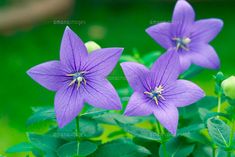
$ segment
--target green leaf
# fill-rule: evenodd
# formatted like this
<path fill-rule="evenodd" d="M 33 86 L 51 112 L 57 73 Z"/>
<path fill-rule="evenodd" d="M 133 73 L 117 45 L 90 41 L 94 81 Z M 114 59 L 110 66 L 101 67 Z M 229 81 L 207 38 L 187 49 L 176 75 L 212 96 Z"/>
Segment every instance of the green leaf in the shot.
<path fill-rule="evenodd" d="M 209 110 L 210 110 L 215 107 L 217 106 L 217 98 L 212 96 L 207 96 L 203 98 L 194 104 L 183 108 L 180 108 L 180 114 L 183 118 L 187 119 L 187 123 L 189 119 L 190 120 L 192 121 L 189 123 L 201 122 L 199 115 L 198 108 L 205 108 Z"/>
<path fill-rule="evenodd" d="M 81 118 L 82 116 L 91 117 L 101 115 L 105 113 L 105 112 L 109 112 L 106 110 L 98 108 L 92 108 L 94 107 L 90 108 L 87 112 L 80 114 Z"/>
<path fill-rule="evenodd" d="M 166 148 L 168 156 L 173 157 L 188 157 L 193 151 L 195 146 L 194 144 L 184 143 L 185 139 L 181 137 L 175 137 L 177 138 L 173 138 L 166 143 Z M 160 147 L 159 153 L 160 157 L 164 157 L 164 152 L 162 144 Z"/>
<path fill-rule="evenodd" d="M 151 153 L 151 157 L 158 157 L 159 155 L 159 153 L 160 143 L 156 141 L 148 140 L 141 138 L 135 137 L 133 140 L 133 142 L 137 144 L 138 145 L 142 146 L 148 149 Z"/>
<path fill-rule="evenodd" d="M 77 151 L 78 143 L 76 141 L 72 141 L 72 142 L 67 143 L 58 148 L 57 153 L 59 157 L 71 157 L 77 155 Z M 92 153 L 97 150 L 97 146 L 96 144 L 89 141 L 81 141 L 79 144 L 79 156 L 86 156 Z"/>
<path fill-rule="evenodd" d="M 103 130 L 97 123 L 96 121 L 90 118 L 84 116 L 79 118 L 80 122 L 78 123 L 80 124 L 79 126 L 80 136 L 83 138 L 90 138 L 100 136 L 102 134 Z M 51 134 L 58 137 L 71 141 L 76 139 L 75 129 L 76 127 L 76 123 L 74 119 L 72 122 L 71 122 L 63 128 L 59 128 L 49 133 Z"/>
<path fill-rule="evenodd" d="M 108 138 L 112 138 L 120 135 L 124 135 L 126 132 L 122 130 L 117 130 L 119 131 L 114 131 L 109 134 L 108 137 Z"/>
<path fill-rule="evenodd" d="M 218 148 L 216 157 L 226 157 L 227 156 L 227 152 L 221 149 L 219 149 Z"/>
<path fill-rule="evenodd" d="M 151 52 L 147 54 L 143 57 L 142 58 L 143 61 L 145 65 L 149 67 L 152 66 L 153 63 L 160 57 L 161 53 L 162 52 L 156 51 L 152 52 Z"/>
<path fill-rule="evenodd" d="M 134 124 L 140 122 L 138 121 L 140 120 L 135 117 L 129 117 L 115 113 L 104 113 L 104 114 L 92 117 L 95 120 L 100 123 L 110 124 L 112 125 L 116 125 L 116 121 L 114 120 L 117 120 L 122 123 L 129 124 Z"/>
<path fill-rule="evenodd" d="M 229 147 L 230 133 L 230 127 L 221 120 L 216 118 L 212 118 L 207 121 L 207 125 L 209 133 L 209 134 L 212 138 L 215 144 L 220 147 L 223 148 L 227 148 Z"/>
<path fill-rule="evenodd" d="M 160 141 L 161 139 L 161 137 L 157 134 L 154 132 L 147 129 L 145 129 L 141 128 L 126 124 L 124 124 L 118 121 L 116 121 L 119 126 L 125 131 L 133 135 L 134 136 L 145 139 L 156 141 Z"/>
<path fill-rule="evenodd" d="M 32 145 L 37 148 L 47 153 L 54 153 L 58 147 L 64 144 L 65 142 L 65 141 L 58 138 L 53 137 L 51 136 L 45 135 L 41 135 L 30 133 L 28 133 L 28 137 Z"/>
<path fill-rule="evenodd" d="M 226 99 L 230 105 L 235 106 L 235 99 L 232 99 L 228 97 L 226 97 Z"/>
<path fill-rule="evenodd" d="M 145 148 L 141 146 L 139 146 L 135 144 L 131 141 L 126 139 L 118 139 L 120 140 L 115 140 L 104 144 L 99 147 L 96 152 L 95 152 L 90 156 L 93 157 L 130 157 L 145 157 L 151 154 L 150 151 Z"/>
<path fill-rule="evenodd" d="M 234 115 L 235 111 L 235 105 L 229 105 L 226 109 L 228 115 L 230 120 L 233 121 L 231 120 L 235 120 L 235 113 Z"/>
<path fill-rule="evenodd" d="M 218 116 L 225 117 L 225 118 L 229 119 L 229 115 L 228 115 L 224 113 L 212 112 L 208 110 L 203 108 L 199 108 L 199 110 L 200 118 L 206 123 L 208 119 Z"/>
<path fill-rule="evenodd" d="M 194 65 L 193 65 L 179 77 L 182 79 L 187 79 L 191 78 L 195 76 L 204 70 L 202 69 L 204 68 Z"/>
<path fill-rule="evenodd" d="M 200 131 L 201 129 L 205 129 L 205 125 L 202 123 L 198 124 L 194 124 L 183 128 L 178 129 L 177 134 L 178 135 L 182 135 L 197 131 Z"/>
<path fill-rule="evenodd" d="M 29 126 L 33 124 L 45 121 L 51 120 L 55 121 L 56 117 L 55 119 L 55 115 L 54 108 L 52 107 L 38 107 L 40 108 L 35 108 L 33 109 L 35 112 L 32 116 L 31 115 L 27 121 L 26 125 Z"/>
<path fill-rule="evenodd" d="M 138 59 L 137 59 L 130 55 L 122 55 L 120 59 L 120 62 L 138 62 Z"/>
<path fill-rule="evenodd" d="M 209 140 L 207 136 L 206 136 L 200 132 L 190 132 L 192 133 L 187 133 L 180 136 L 182 136 L 194 142 L 196 142 L 206 145 L 210 144 L 208 145 L 212 145 L 210 140 Z"/>
<path fill-rule="evenodd" d="M 203 144 L 197 144 L 192 154 L 193 157 L 212 157 L 212 147 L 211 146 L 207 146 Z"/>
<path fill-rule="evenodd" d="M 24 142 L 23 142 L 21 143 L 20 143 L 11 147 L 7 149 L 6 153 L 11 153 L 26 152 L 30 152 L 35 148 L 32 144 Z"/>

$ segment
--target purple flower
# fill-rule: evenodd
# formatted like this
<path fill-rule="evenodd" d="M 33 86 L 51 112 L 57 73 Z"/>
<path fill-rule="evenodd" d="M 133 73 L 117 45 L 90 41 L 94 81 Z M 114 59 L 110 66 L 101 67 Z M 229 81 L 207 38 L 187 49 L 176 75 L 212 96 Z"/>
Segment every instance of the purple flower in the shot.
<path fill-rule="evenodd" d="M 105 77 L 112 71 L 119 59 L 123 50 L 122 48 L 109 48 L 99 49 L 94 51 L 90 54 L 88 54 L 87 49 L 84 44 L 78 36 L 67 26 L 64 33 L 61 45 L 60 54 L 60 61 L 50 61 L 36 66 L 30 69 L 27 73 L 37 82 L 44 87 L 48 89 L 53 91 L 57 91 L 55 98 L 55 111 L 59 127 L 63 127 L 72 120 L 79 114 L 83 107 L 85 102 L 86 102 L 95 107 L 107 109 L 113 109 L 118 110 L 122 108 L 121 104 L 120 99 L 117 93 L 114 88 L 111 84 Z"/>
<path fill-rule="evenodd" d="M 213 47 L 208 44 L 211 40 L 215 38 L 220 31 L 223 26 L 223 22 L 219 19 L 214 19 L 214 18 L 195 21 L 195 14 L 193 9 L 187 1 L 183 0 L 178 0 L 173 13 L 172 23 L 168 23 L 166 22 L 162 23 L 149 27 L 146 31 L 153 39 L 166 49 L 173 48 L 177 50 L 179 54 L 179 56 L 181 67 L 181 72 L 182 72 L 189 68 L 190 64 L 193 63 L 200 66 L 207 68 L 214 69 L 218 69 L 220 66 L 220 62 L 218 57 Z"/>
<path fill-rule="evenodd" d="M 180 66 L 178 53 L 176 53 L 173 49 L 164 54 L 155 62 L 150 70 L 144 66 L 140 64 L 132 62 L 127 62 L 120 64 L 128 81 L 134 92 L 129 101 L 127 107 L 125 111 L 125 115 L 130 116 L 146 116 L 152 114 L 158 119 L 161 124 L 173 134 L 175 135 L 178 123 L 178 112 L 177 107 L 181 107 L 189 105 L 195 102 L 205 96 L 203 90 L 193 83 L 189 81 L 183 80 L 177 80 L 179 73 Z"/>

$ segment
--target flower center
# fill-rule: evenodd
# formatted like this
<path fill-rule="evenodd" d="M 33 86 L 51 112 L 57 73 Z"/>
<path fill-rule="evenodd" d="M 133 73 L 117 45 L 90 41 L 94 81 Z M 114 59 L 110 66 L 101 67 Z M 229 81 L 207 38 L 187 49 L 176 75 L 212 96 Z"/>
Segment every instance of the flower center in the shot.
<path fill-rule="evenodd" d="M 71 74 L 67 74 L 66 76 L 72 77 L 72 81 L 70 82 L 69 86 L 74 85 L 72 84 L 77 83 L 77 90 L 79 88 L 82 82 L 86 85 L 86 81 L 84 77 L 84 76 L 86 72 L 87 71 L 80 71 L 82 72 L 78 72 Z"/>
<path fill-rule="evenodd" d="M 191 41 L 191 39 L 187 37 L 185 38 L 173 38 L 173 41 L 177 42 L 176 43 L 176 50 L 178 51 L 180 48 L 185 50 L 188 51 L 189 51 L 188 45 Z"/>
<path fill-rule="evenodd" d="M 157 106 L 160 99 L 165 100 L 165 99 L 162 95 L 163 90 L 164 90 L 162 85 L 161 85 L 157 87 L 155 87 L 155 89 L 150 92 L 148 91 L 147 91 L 143 93 L 147 95 L 155 101 L 155 102 Z"/>

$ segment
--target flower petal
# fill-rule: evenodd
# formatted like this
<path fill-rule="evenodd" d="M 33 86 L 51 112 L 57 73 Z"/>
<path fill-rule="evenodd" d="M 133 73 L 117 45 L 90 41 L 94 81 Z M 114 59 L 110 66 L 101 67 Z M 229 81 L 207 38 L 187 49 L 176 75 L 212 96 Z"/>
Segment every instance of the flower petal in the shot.
<path fill-rule="evenodd" d="M 95 78 L 93 79 L 89 79 L 84 87 L 83 92 L 84 97 L 86 102 L 91 105 L 95 107 L 100 108 L 111 110 L 120 110 L 122 107 L 120 99 L 117 93 L 112 85 L 108 80 L 101 78 Z"/>
<path fill-rule="evenodd" d="M 84 44 L 80 38 L 68 27 L 65 28 L 67 29 L 65 29 L 61 44 L 60 53 L 60 59 L 62 64 L 66 65 L 69 70 L 75 72 L 77 72 L 79 69 L 80 71 L 80 67 L 83 63 L 82 62 L 87 55 L 88 57 L 88 53 L 86 48 Z"/>
<path fill-rule="evenodd" d="M 159 23 L 159 24 L 152 26 L 147 29 L 146 30 L 147 33 L 158 43 L 162 46 L 167 49 L 173 46 L 172 44 L 172 40 L 173 36 L 171 34 L 171 24 L 169 23 Z"/>
<path fill-rule="evenodd" d="M 179 53 L 180 67 L 180 73 L 182 73 L 188 69 L 190 67 L 191 63 L 190 53 L 186 52 L 183 52 Z"/>
<path fill-rule="evenodd" d="M 127 106 L 124 114 L 127 116 L 145 116 L 149 115 L 153 113 L 154 109 L 156 109 L 156 104 L 154 104 L 151 100 L 146 98 L 146 97 L 143 93 L 135 92 L 134 92 L 132 96 L 131 96 Z"/>
<path fill-rule="evenodd" d="M 172 28 L 175 37 L 183 37 L 187 36 L 191 29 L 190 27 L 193 23 L 195 18 L 195 13 L 193 9 L 189 3 L 185 0 L 178 0 L 175 7 L 172 20 L 173 20 L 172 25 L 173 25 Z"/>
<path fill-rule="evenodd" d="M 165 88 L 164 95 L 165 100 L 166 98 L 167 103 L 168 101 L 175 105 L 177 107 L 182 107 L 193 104 L 194 103 L 204 97 L 205 95 L 204 91 L 199 87 L 195 84 L 189 81 L 185 80 L 177 80 L 177 81 L 169 85 Z"/>
<path fill-rule="evenodd" d="M 58 124 L 61 129 L 63 127 L 70 122 L 79 114 L 82 109 L 84 105 L 84 99 L 82 98 L 80 93 L 75 86 L 71 86 L 65 85 L 56 93 L 55 100 L 55 111 Z"/>
<path fill-rule="evenodd" d="M 178 115 L 178 111 L 176 107 L 174 105 L 170 104 L 164 104 L 162 103 L 158 105 L 156 110 L 154 112 L 155 117 L 156 117 L 161 124 L 168 130 L 171 134 L 176 135 L 177 128 L 178 124 L 178 120 L 179 116 Z"/>
<path fill-rule="evenodd" d="M 167 83 L 174 81 L 178 78 L 180 70 L 179 56 L 177 52 L 173 49 L 168 51 L 167 52 L 160 56 L 158 60 L 154 63 L 151 69 L 152 77 L 154 83 L 154 87 L 161 85 L 163 85 L 163 86 Z"/>
<path fill-rule="evenodd" d="M 193 42 L 200 42 L 207 43 L 214 39 L 221 30 L 223 26 L 223 21 L 219 19 L 203 19 L 205 20 L 200 20 L 195 22 L 192 28 L 192 34 L 190 35 Z"/>
<path fill-rule="evenodd" d="M 56 91 L 62 87 L 64 83 L 67 79 L 65 76 L 66 72 L 63 71 L 63 65 L 58 61 L 51 61 L 43 63 L 31 68 L 31 69 L 27 71 L 27 73 L 30 77 L 41 85 L 49 90 Z"/>
<path fill-rule="evenodd" d="M 149 86 L 147 80 L 148 75 L 150 74 L 150 70 L 148 69 L 143 65 L 133 62 L 124 62 L 126 63 L 121 63 L 121 66 L 124 72 L 126 79 L 127 77 L 128 82 L 134 91 L 138 91 L 142 92 L 147 91 Z"/>
<path fill-rule="evenodd" d="M 191 52 L 189 52 L 191 56 L 192 63 L 193 63 L 200 66 L 211 69 L 219 69 L 220 67 L 220 61 L 218 56 L 215 51 L 213 47 L 207 44 L 197 43 L 196 44 L 192 44 L 190 47 Z"/>
<path fill-rule="evenodd" d="M 103 48 L 105 49 L 100 49 L 93 51 L 90 55 L 89 53 L 88 62 L 84 65 L 83 69 L 89 73 L 86 75 L 93 76 L 106 77 L 113 69 L 117 63 L 122 53 L 123 49 L 124 48 Z"/>

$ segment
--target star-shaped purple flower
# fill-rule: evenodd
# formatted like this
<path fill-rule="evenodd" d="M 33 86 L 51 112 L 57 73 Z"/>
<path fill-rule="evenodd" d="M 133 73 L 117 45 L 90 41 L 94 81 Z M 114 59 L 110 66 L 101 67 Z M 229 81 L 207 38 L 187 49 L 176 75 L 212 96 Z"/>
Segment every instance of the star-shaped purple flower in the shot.
<path fill-rule="evenodd" d="M 181 65 L 181 72 L 182 72 L 189 68 L 190 64 L 193 63 L 200 66 L 207 68 L 214 69 L 218 69 L 220 66 L 220 61 L 213 47 L 208 44 L 212 39 L 214 39 L 221 30 L 223 26 L 223 21 L 219 19 L 214 19 L 214 18 L 195 21 L 195 14 L 193 9 L 187 1 L 183 0 L 178 0 L 173 13 L 172 23 L 165 22 L 149 27 L 146 31 L 153 39 L 166 49 L 173 48 L 178 51 Z"/>
<path fill-rule="evenodd" d="M 120 110 L 122 106 L 118 95 L 114 88 L 111 84 L 105 77 L 112 71 L 119 59 L 123 50 L 122 48 L 108 48 L 100 49 L 96 50 L 89 54 L 88 55 L 87 49 L 81 39 L 67 26 L 64 33 L 61 45 L 60 54 L 60 61 L 50 61 L 36 66 L 30 69 L 27 73 L 37 82 L 44 87 L 48 89 L 53 91 L 57 91 L 55 98 L 55 111 L 59 127 L 63 127 L 72 120 L 79 114 L 83 107 L 85 102 L 98 108 L 110 109 Z"/>
<path fill-rule="evenodd" d="M 177 80 L 179 73 L 180 66 L 178 53 L 173 50 L 171 50 L 164 54 L 155 62 L 150 70 L 144 66 L 140 64 L 133 62 L 127 62 L 120 64 L 128 81 L 130 85 L 134 91 L 133 95 L 131 96 L 124 114 L 128 116 L 146 116 L 152 114 L 158 119 L 160 123 L 174 135 L 176 134 L 177 127 L 178 123 L 178 112 L 177 107 L 181 107 L 189 105 L 195 102 L 205 96 L 203 90 L 193 83 L 189 81 L 183 80 Z"/>

